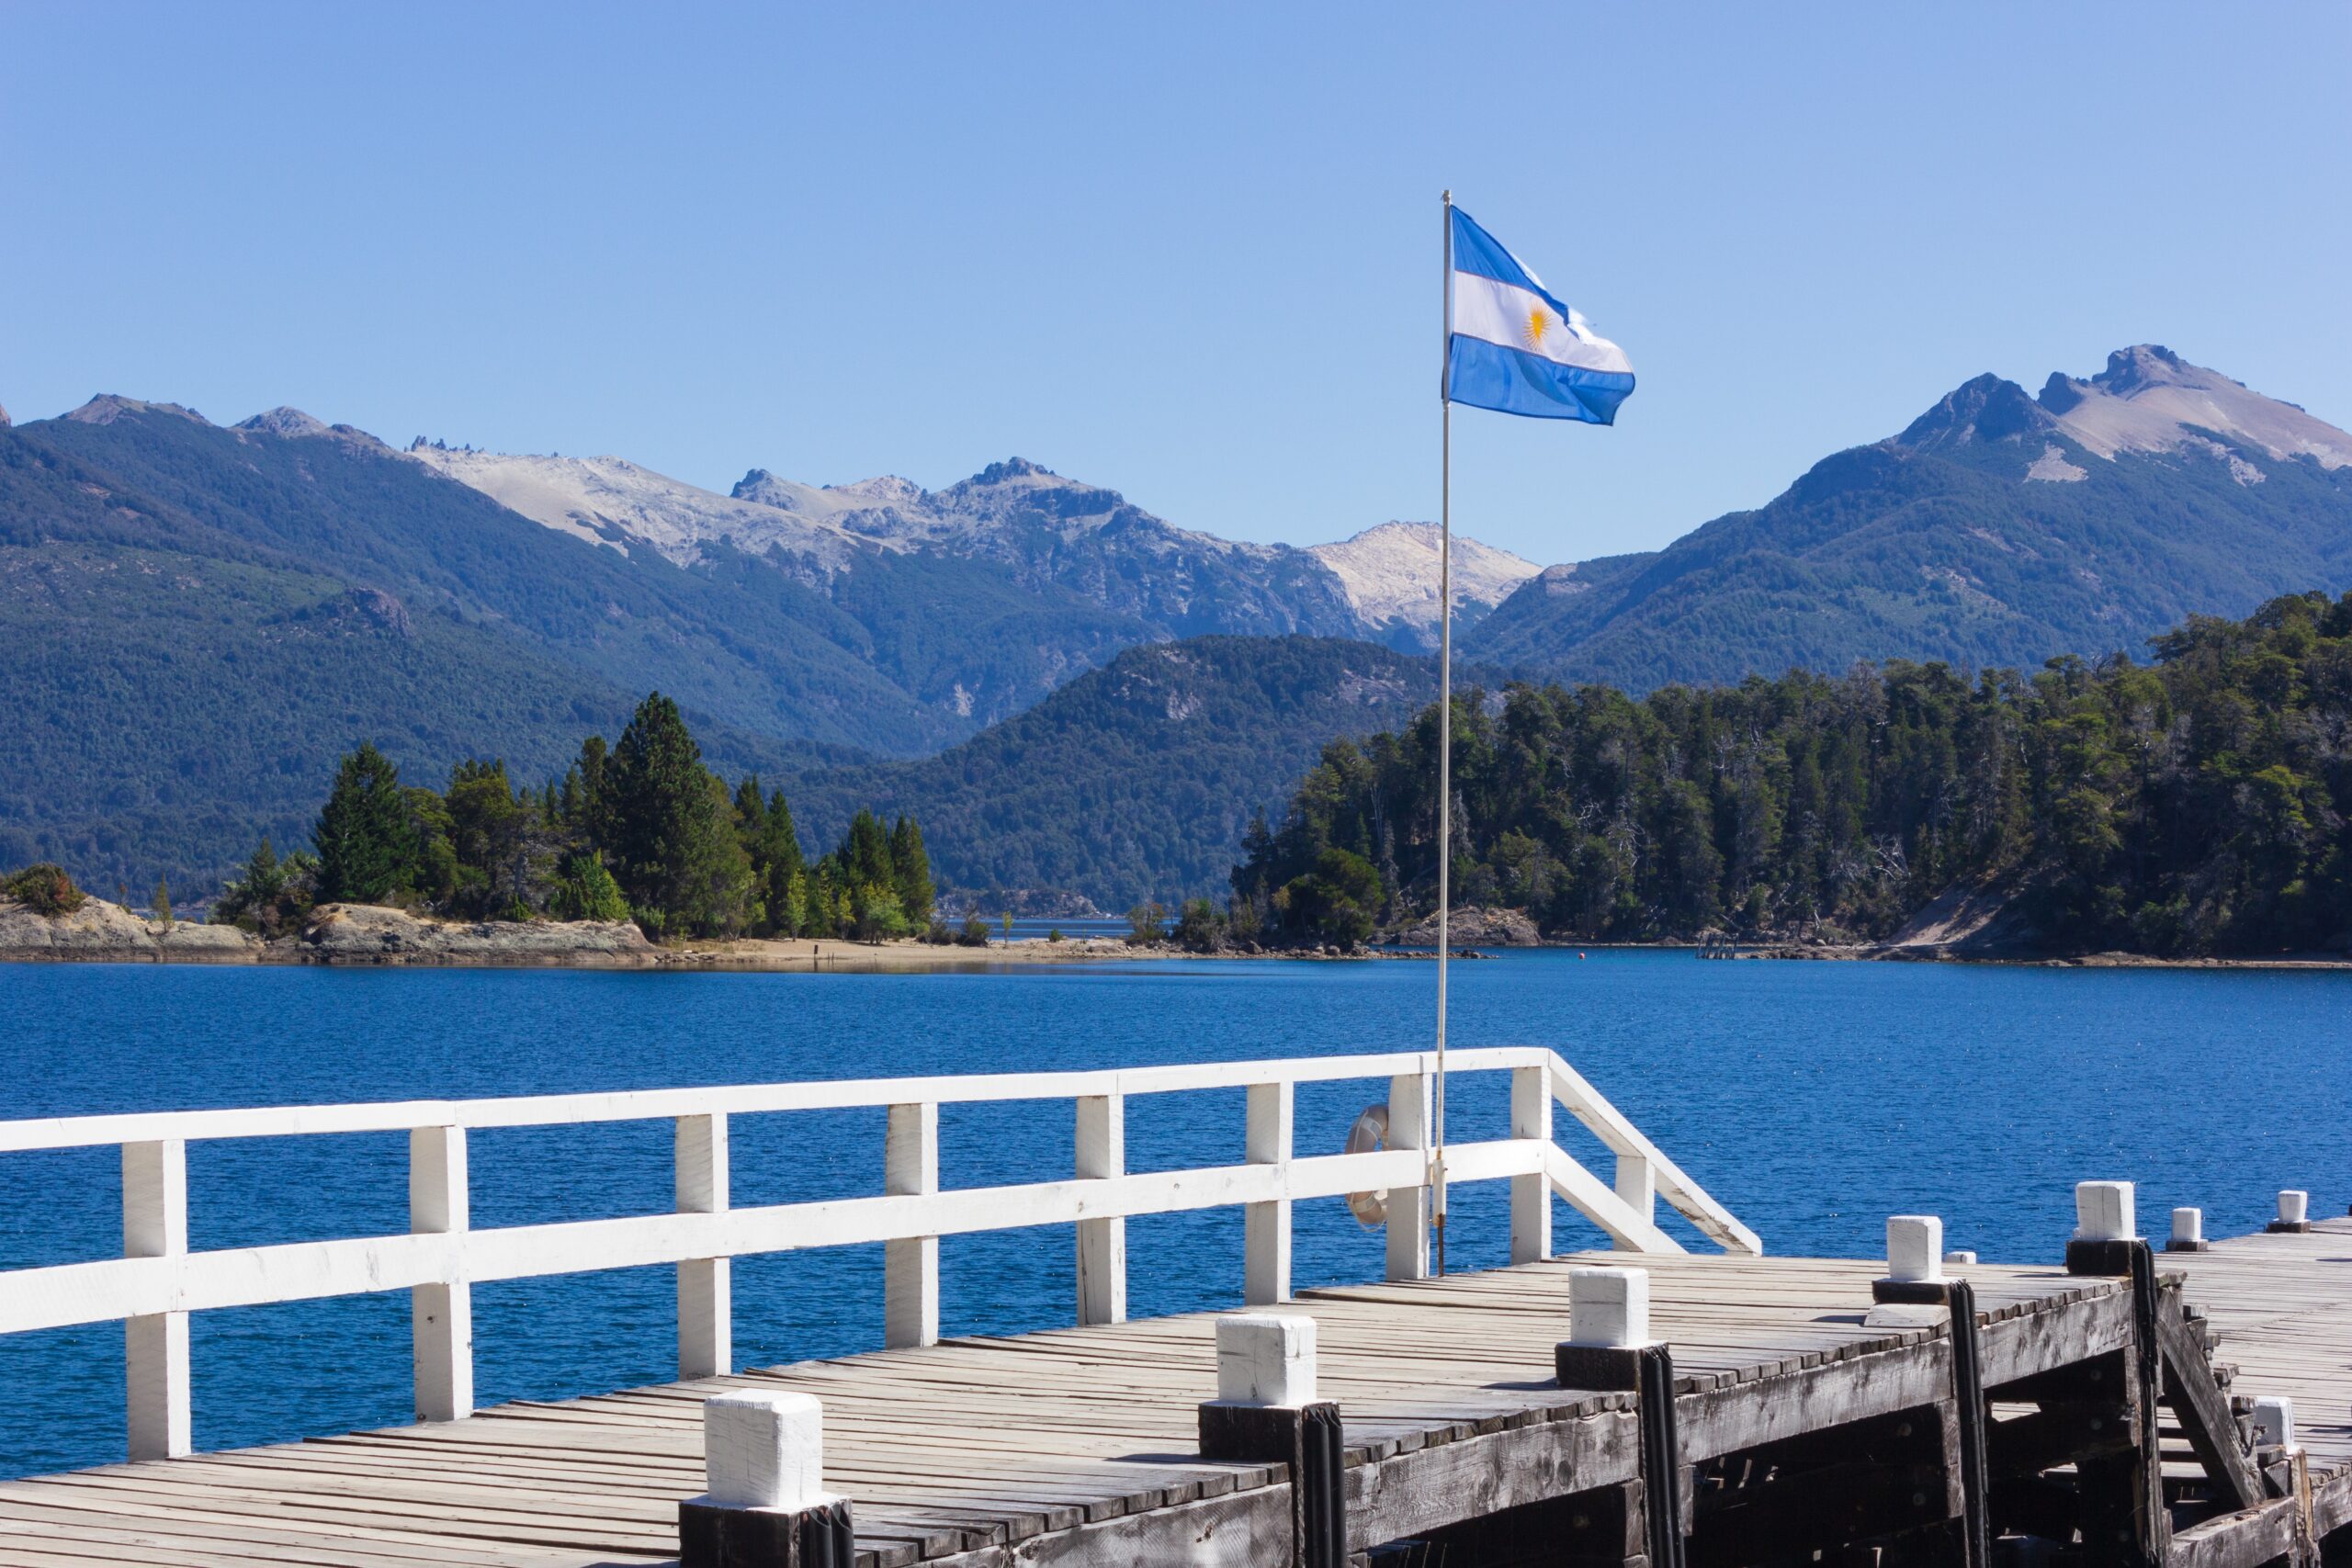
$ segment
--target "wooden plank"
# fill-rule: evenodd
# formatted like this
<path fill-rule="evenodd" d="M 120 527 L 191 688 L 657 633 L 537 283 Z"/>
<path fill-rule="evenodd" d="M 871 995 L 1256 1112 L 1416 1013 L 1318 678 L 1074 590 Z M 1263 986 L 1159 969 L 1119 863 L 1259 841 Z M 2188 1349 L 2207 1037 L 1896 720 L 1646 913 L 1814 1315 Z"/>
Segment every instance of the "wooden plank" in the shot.
<path fill-rule="evenodd" d="M 1938 1404 L 1949 1399 L 1951 1377 L 1950 1340 L 1939 1338 L 1805 1371 L 1678 1399 L 1677 1421 L 1685 1462 L 1691 1462 L 1914 1407 Z"/>
<path fill-rule="evenodd" d="M 2227 1514 L 2173 1533 L 2166 1554 L 2167 1568 L 2257 1568 L 2289 1553 L 2294 1542 L 2295 1507 L 2291 1499 L 2279 1499 L 2251 1509 Z"/>
<path fill-rule="evenodd" d="M 1455 1442 L 1349 1470 L 1346 1482 L 1351 1548 L 1354 1551 L 1421 1533 L 1470 1517 L 1638 1478 L 1638 1417 L 1633 1411 L 1614 1411 L 1601 1416 L 1541 1423 Z"/>
<path fill-rule="evenodd" d="M 1091 1524 L 1012 1547 L 990 1547 L 942 1559 L 937 1568 L 1132 1568 L 1138 1563 L 1185 1563 L 1193 1568 L 1292 1568 L 1291 1489 L 1286 1482 L 1247 1493 Z"/>

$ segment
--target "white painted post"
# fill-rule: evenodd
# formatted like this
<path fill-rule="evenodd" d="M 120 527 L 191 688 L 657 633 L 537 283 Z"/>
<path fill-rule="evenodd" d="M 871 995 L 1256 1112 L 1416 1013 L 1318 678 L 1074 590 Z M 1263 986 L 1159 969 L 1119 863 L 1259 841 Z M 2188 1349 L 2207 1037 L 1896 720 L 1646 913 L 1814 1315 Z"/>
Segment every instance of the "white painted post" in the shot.
<path fill-rule="evenodd" d="M 1654 1224 L 1656 1220 L 1655 1167 L 1646 1157 L 1637 1153 L 1620 1153 L 1616 1157 L 1613 1186 L 1616 1195 L 1634 1211 L 1636 1215 Z M 1639 1250 L 1634 1243 L 1622 1238 L 1612 1241 L 1613 1250 Z"/>
<path fill-rule="evenodd" d="M 1077 1265 L 1080 1324 L 1090 1325 L 1125 1322 L 1126 1314 L 1125 1239 L 1124 1217 L 1080 1219 L 1077 1224 Z M 1124 1094 L 1078 1098 L 1076 1101 L 1076 1174 L 1082 1179 L 1115 1177 L 1124 1174 Z"/>
<path fill-rule="evenodd" d="M 1551 1255 L 1551 1195 L 1548 1172 L 1540 1171 L 1510 1178 L 1510 1258 L 1513 1265 L 1539 1261 Z M 1514 1068 L 1511 1072 L 1511 1137 L 1535 1141 L 1546 1150 L 1553 1141 L 1553 1094 L 1545 1066 Z"/>
<path fill-rule="evenodd" d="M 192 1451 L 187 1313 L 167 1312 L 125 1319 L 126 1380 L 129 1456 L 133 1461 L 182 1457 Z M 174 1139 L 121 1145 L 123 1251 L 126 1258 L 184 1258 L 187 1250 L 185 1141 Z"/>
<path fill-rule="evenodd" d="M 742 1392 L 705 1400 L 706 1502 L 716 1506 L 799 1513 L 831 1502 L 822 1486 L 822 1417 L 820 1401 L 803 1393 Z"/>
<path fill-rule="evenodd" d="M 1649 1321 L 1649 1281 L 1646 1269 L 1581 1267 L 1569 1269 L 1571 1346 L 1614 1348 L 1635 1348 L 1653 1343 Z"/>
<path fill-rule="evenodd" d="M 1392 1186 L 1387 1193 L 1385 1230 L 1386 1278 L 1392 1280 L 1423 1279 L 1429 1274 L 1429 1233 L 1430 1190 L 1424 1180 L 1407 1187 Z M 1430 1077 L 1421 1072 L 1392 1076 L 1387 1109 L 1389 1119 L 1385 1146 L 1389 1149 L 1421 1149 L 1427 1146 L 1431 1115 Z"/>
<path fill-rule="evenodd" d="M 1942 1262 L 1947 1265 L 1975 1265 L 1978 1261 L 1978 1255 L 1976 1251 L 1967 1249 L 1947 1250 L 1942 1256 Z"/>
<path fill-rule="evenodd" d="M 888 1348 L 920 1348 L 936 1344 L 939 1333 L 939 1241 L 935 1235 L 890 1240 L 885 1243 L 885 1340 Z M 885 1191 L 896 1195 L 927 1195 L 939 1190 L 938 1156 L 939 1108 L 936 1102 L 914 1102 L 888 1107 L 885 1157 Z"/>
<path fill-rule="evenodd" d="M 2074 1239 L 2079 1241 L 2116 1241 L 2136 1239 L 2133 1183 L 2127 1181 L 2084 1181 L 2076 1186 L 2077 1226 Z"/>
<path fill-rule="evenodd" d="M 2177 1250 L 2199 1249 L 2203 1244 L 2201 1207 L 2176 1207 L 2172 1212 L 2170 1245 Z"/>
<path fill-rule="evenodd" d="M 721 1257 L 680 1261 L 676 1269 L 679 1371 L 681 1380 L 721 1376 L 731 1373 L 731 1259 Z M 729 1205 L 729 1128 L 724 1111 L 676 1117 L 673 1142 L 675 1210 L 680 1213 L 711 1213 L 726 1212 Z"/>
<path fill-rule="evenodd" d="M 1304 1314 L 1238 1314 L 1218 1317 L 1216 1331 L 1218 1399 L 1221 1403 L 1295 1409 L 1317 1402 L 1316 1320 Z"/>
<path fill-rule="evenodd" d="M 1273 1304 L 1287 1300 L 1291 1295 L 1292 1201 L 1287 1196 L 1245 1205 L 1245 1302 L 1253 1305 Z M 1245 1157 L 1249 1163 L 1272 1165 L 1287 1178 L 1286 1168 L 1294 1153 L 1295 1085 L 1287 1079 L 1248 1087 Z"/>
<path fill-rule="evenodd" d="M 2301 1190 L 2280 1190 L 2277 1199 L 2277 1218 L 2281 1224 L 2301 1225 L 2308 1222 L 2309 1192 Z"/>
<path fill-rule="evenodd" d="M 1888 1279 L 1901 1282 L 1939 1282 L 1943 1258 L 1941 1218 L 1920 1215 L 1891 1215 L 1886 1223 Z"/>
<path fill-rule="evenodd" d="M 422 1421 L 451 1421 L 470 1415 L 473 1404 L 469 1283 L 460 1279 L 415 1286 L 412 1292 L 413 1352 L 417 1417 Z M 463 1234 L 470 1225 L 466 1134 L 461 1126 L 412 1128 L 410 1138 L 410 1203 L 413 1234 Z"/>

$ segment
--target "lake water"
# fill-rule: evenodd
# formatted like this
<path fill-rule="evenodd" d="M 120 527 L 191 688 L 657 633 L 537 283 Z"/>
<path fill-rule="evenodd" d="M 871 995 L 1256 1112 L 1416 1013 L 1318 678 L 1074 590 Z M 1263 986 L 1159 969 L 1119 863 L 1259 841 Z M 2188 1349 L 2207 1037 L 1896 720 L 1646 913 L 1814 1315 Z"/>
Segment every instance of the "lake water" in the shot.
<path fill-rule="evenodd" d="M 2340 1213 L 2352 1192 L 2352 974 L 2018 969 L 1835 963 L 1699 963 L 1682 952 L 1518 953 L 1455 967 L 1455 1043 L 1553 1045 L 1778 1252 L 1878 1256 L 1888 1213 L 1940 1213 L 1950 1245 L 2004 1259 L 2054 1260 L 2071 1224 L 2071 1183 L 2090 1177 L 2137 1179 L 2143 1225 L 2160 1235 L 2170 1205 L 2201 1204 L 2212 1235 L 2257 1228 L 2281 1186 L 2311 1189 L 2314 1213 Z M 805 976 L 0 964 L 0 1117 L 1086 1066 L 1410 1048 L 1425 1043 L 1431 1012 L 1428 964 L 1145 963 L 985 975 Z M 197 1443 L 215 1448 L 394 1423 L 409 1416 L 408 1302 L 401 1292 L 197 1315 L 192 1331 Z M 671 1271 L 662 1268 L 475 1287 L 478 1399 L 560 1396 L 667 1379 L 675 1357 Z M 191 1245 L 210 1247 L 405 1230 L 405 1137 L 372 1135 L 199 1144 L 189 1148 Z M 481 1226 L 665 1210 L 671 1201 L 667 1122 L 473 1134 L 472 1218 Z M 0 1474 L 105 1462 L 122 1456 L 121 1329 L 107 1325 L 0 1338 Z M 736 1359 L 753 1366 L 876 1347 L 882 1325 L 879 1247 L 737 1260 Z M 120 1248 L 118 1157 L 106 1149 L 0 1156 L 0 1269 L 109 1257 Z M 1002 1333 L 1071 1320 L 1073 1239 L 1067 1225 L 943 1242 L 943 1331 Z M 739 1205 L 880 1190 L 880 1111 L 738 1118 L 731 1168 Z M 1228 1211 L 1129 1222 L 1130 1310 L 1137 1315 L 1239 1303 L 1241 1215 Z M 1073 1144 L 1067 1103 L 944 1108 L 942 1181 L 970 1186 L 1069 1175 Z M 1243 1096 L 1228 1091 L 1131 1100 L 1127 1137 L 1132 1169 L 1239 1159 Z M 1382 1244 L 1331 1199 L 1297 1207 L 1296 1284 L 1376 1278 Z M 1450 1252 L 1457 1268 L 1507 1257 L 1504 1191 L 1495 1183 L 1456 1189 Z M 1295 1123 L 1300 1153 L 1331 1151 L 1384 1084 L 1305 1085 Z M 1452 1090 L 1452 1135 L 1464 1141 L 1508 1131 L 1503 1077 L 1481 1074 Z M 1560 1206 L 1561 1247 L 1595 1239 Z"/>

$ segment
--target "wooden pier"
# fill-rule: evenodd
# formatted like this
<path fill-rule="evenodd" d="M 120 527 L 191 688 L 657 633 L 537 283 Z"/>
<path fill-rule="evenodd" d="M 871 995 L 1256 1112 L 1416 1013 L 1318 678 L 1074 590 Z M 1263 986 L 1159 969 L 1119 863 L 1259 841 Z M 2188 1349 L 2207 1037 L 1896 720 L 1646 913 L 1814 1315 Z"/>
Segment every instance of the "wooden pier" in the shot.
<path fill-rule="evenodd" d="M 1515 1072 L 1515 1133 L 1542 1150 L 1473 1156 L 1465 1168 L 1544 1194 L 1512 1206 L 1516 1243 L 1536 1256 L 1508 1269 L 1429 1280 L 1411 1240 L 1424 1215 L 1402 1151 L 1293 1161 L 1284 1086 L 1306 1075 L 1390 1076 L 1392 1122 L 1411 1130 L 1420 1058 L 1219 1066 L 1217 1082 L 1254 1088 L 1247 1147 L 1271 1172 L 1207 1198 L 1268 1205 L 1253 1230 L 1250 1296 L 1315 1321 L 1320 1399 L 1338 1404 L 1345 1450 L 1335 1484 L 1283 1461 L 1205 1459 L 1200 1406 L 1219 1394 L 1216 1314 L 1127 1322 L 1101 1270 L 1125 1268 L 1122 1238 L 1085 1230 L 1167 1202 L 1140 1190 L 1076 1218 L 1098 1274 L 1074 1327 L 1016 1337 L 940 1340 L 922 1333 L 925 1259 L 919 1246 L 895 1253 L 899 1348 L 557 1403 L 518 1403 L 399 1428 L 231 1452 L 186 1452 L 184 1414 L 137 1377 L 185 1377 L 185 1327 L 140 1322 L 215 1301 L 241 1266 L 187 1273 L 185 1245 L 122 1260 L 171 1263 L 176 1298 L 107 1263 L 0 1274 L 0 1325 L 122 1315 L 131 1324 L 134 1426 L 181 1451 L 97 1470 L 0 1483 L 0 1565 L 280 1563 L 387 1568 L 677 1562 L 680 1502 L 705 1491 L 704 1400 L 741 1388 L 809 1393 L 822 1404 L 824 1485 L 851 1500 L 856 1568 L 1318 1563 L 1298 1529 L 1307 1490 L 1333 1484 L 1351 1560 L 1441 1567 L 1707 1568 L 1820 1563 L 1835 1568 L 2255 1568 L 2345 1563 L 2352 1547 L 2352 1219 L 2168 1253 L 2124 1241 L 2066 1245 L 2072 1265 L 1951 1264 L 1949 1288 L 1885 1288 L 1886 1262 L 1760 1257 L 1751 1237 L 1549 1054 L 1504 1053 L 1476 1066 Z M 1374 1166 L 1390 1179 L 1391 1280 L 1288 1296 L 1287 1201 L 1304 1191 L 1339 1191 Z M 1671 1386 L 1562 1386 L 1573 1283 L 1592 1268 L 1646 1272 L 1654 1365 Z M 448 1397 L 454 1339 L 431 1321 L 461 1303 L 468 1248 L 432 1255 L 451 1277 L 408 1284 L 418 1292 L 419 1404 Z M 0 1127 L 0 1146 L 123 1141 L 129 1220 L 155 1123 L 97 1120 Z M 1614 1183 L 1560 1169 L 1547 1116 L 1556 1101 L 1604 1134 L 1623 1162 Z M 1620 1249 L 1564 1258 L 1546 1257 L 1552 1196 L 1608 1214 Z M 680 1253 L 681 1358 L 709 1353 L 709 1302 L 726 1280 Z M 1702 1214 L 1738 1251 L 1688 1255 L 1647 1222 L 1652 1192 Z M 712 1167 L 697 1103 L 605 1107 L 681 1118 L 682 1170 Z M 462 1199 L 425 1179 L 418 1235 L 464 1235 Z M 435 1108 L 449 1126 L 554 1118 L 496 1101 Z M 987 1080 L 923 1080 L 916 1100 L 902 1079 L 873 1103 L 933 1105 Z M 2291 1444 L 2249 1420 L 2257 1396 L 2293 1400 Z M 724 1213 L 723 1130 L 718 1189 L 682 1190 L 682 1213 Z M 936 1207 L 865 1212 L 889 1231 L 955 1217 Z M 1119 1191 L 1111 1134 L 1094 1142 L 1094 1197 Z M 447 1170 L 447 1140 L 418 1139 L 418 1171 Z M 920 1146 L 925 1118 L 908 1113 L 890 1127 Z M 1085 1108 L 1094 1081 L 1057 1084 Z M 159 1240 L 127 1225 L 128 1247 Z"/>

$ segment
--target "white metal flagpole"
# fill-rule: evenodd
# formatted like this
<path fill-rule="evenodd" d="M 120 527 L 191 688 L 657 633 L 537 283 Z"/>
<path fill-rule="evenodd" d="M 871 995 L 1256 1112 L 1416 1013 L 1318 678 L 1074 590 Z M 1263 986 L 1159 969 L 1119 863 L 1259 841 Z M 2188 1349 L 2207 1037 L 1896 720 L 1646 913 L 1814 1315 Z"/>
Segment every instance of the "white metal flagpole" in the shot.
<path fill-rule="evenodd" d="M 1442 1278 L 1446 1270 L 1445 1235 L 1447 1200 L 1445 1164 L 1447 1006 L 1450 950 L 1451 773 L 1450 415 L 1450 356 L 1452 258 L 1451 189 L 1443 192 L 1443 262 L 1441 393 L 1442 419 L 1441 585 L 1441 677 L 1438 837 L 1438 940 L 1436 1011 L 1436 1067 L 1432 1113 L 1432 1208 L 1437 1274 Z"/>

